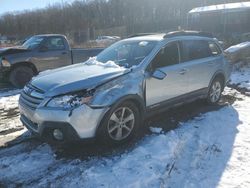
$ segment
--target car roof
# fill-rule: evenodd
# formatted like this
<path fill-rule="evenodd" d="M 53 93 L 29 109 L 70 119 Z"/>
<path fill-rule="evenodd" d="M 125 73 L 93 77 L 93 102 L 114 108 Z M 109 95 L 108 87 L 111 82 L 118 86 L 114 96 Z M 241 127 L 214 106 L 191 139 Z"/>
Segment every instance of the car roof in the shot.
<path fill-rule="evenodd" d="M 38 34 L 40 35 L 35 35 L 33 36 L 42 37 L 65 37 L 65 35 L 59 34 Z"/>
<path fill-rule="evenodd" d="M 142 34 L 135 35 L 124 40 L 129 41 L 139 41 L 143 40 L 152 41 L 160 41 L 164 39 L 165 33 L 162 33 L 158 34 L 150 34 L 140 35 Z"/>
<path fill-rule="evenodd" d="M 167 33 L 149 34 L 140 34 L 134 35 L 124 40 L 127 41 L 140 41 L 144 40 L 151 41 L 160 41 L 174 38 L 178 39 L 177 38 L 181 40 L 182 39 L 199 39 L 210 40 L 214 40 L 214 38 L 212 34 L 204 32 L 196 31 L 176 31 Z"/>

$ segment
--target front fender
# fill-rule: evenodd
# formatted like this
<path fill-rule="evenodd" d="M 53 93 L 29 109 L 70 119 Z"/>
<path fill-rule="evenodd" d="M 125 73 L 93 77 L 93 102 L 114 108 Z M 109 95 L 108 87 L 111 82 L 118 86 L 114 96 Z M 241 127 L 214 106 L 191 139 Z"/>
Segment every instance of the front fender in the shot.
<path fill-rule="evenodd" d="M 223 88 L 224 86 L 225 88 L 227 81 L 227 79 L 225 74 L 223 70 L 219 70 L 215 72 L 211 80 L 210 80 L 208 88 L 210 88 L 213 81 L 217 76 L 221 76 L 224 82 Z"/>
<path fill-rule="evenodd" d="M 140 72 L 132 72 L 130 73 L 122 76 L 103 85 L 96 89 L 96 91 L 91 103 L 90 106 L 94 108 L 100 108 L 104 107 L 111 106 L 119 101 L 126 99 L 132 99 L 140 101 L 140 103 L 143 103 L 144 99 L 143 90 L 144 92 L 144 84 L 143 86 L 144 77 L 142 73 Z"/>

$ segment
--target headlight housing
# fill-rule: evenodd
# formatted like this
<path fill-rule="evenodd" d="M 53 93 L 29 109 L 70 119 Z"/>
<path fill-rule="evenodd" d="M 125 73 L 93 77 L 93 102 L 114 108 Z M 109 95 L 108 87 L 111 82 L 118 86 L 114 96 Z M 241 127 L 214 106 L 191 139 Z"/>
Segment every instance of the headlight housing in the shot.
<path fill-rule="evenodd" d="M 9 61 L 8 61 L 4 58 L 0 58 L 0 61 L 2 65 L 2 67 L 10 67 L 11 65 Z"/>
<path fill-rule="evenodd" d="M 94 94 L 94 90 L 92 90 L 85 92 L 81 92 L 73 94 L 69 94 L 56 97 L 52 98 L 47 104 L 46 106 L 48 107 L 57 108 L 61 108 L 66 110 L 75 108 L 80 106 L 81 105 L 85 104 L 89 104 Z"/>

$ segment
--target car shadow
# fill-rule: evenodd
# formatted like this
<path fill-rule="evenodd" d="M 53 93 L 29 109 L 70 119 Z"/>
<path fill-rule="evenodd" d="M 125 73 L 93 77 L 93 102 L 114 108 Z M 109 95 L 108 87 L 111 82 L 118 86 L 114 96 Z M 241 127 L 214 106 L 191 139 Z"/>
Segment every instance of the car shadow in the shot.
<path fill-rule="evenodd" d="M 217 114 L 218 122 L 214 121 L 213 122 L 207 121 L 205 125 L 200 118 L 201 125 L 194 127 L 198 131 L 192 135 L 191 141 L 184 144 L 180 154 L 173 162 L 171 169 L 168 171 L 166 179 L 164 182 L 164 187 L 217 187 L 221 180 L 222 176 L 226 169 L 233 152 L 236 135 L 238 134 L 238 130 L 237 126 L 242 123 L 239 118 L 239 115 L 237 110 L 231 106 L 228 107 L 221 110 L 228 115 L 224 116 L 223 117 L 224 113 Z M 205 128 L 209 122 L 211 123 L 210 128 Z M 174 177 L 178 177 L 178 183 Z M 195 120 L 199 122 L 199 119 Z"/>

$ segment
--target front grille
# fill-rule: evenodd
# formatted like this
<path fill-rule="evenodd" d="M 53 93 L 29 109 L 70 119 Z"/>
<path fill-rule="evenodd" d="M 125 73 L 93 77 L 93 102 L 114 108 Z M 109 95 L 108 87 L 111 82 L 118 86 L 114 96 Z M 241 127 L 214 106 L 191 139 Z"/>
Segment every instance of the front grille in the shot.
<path fill-rule="evenodd" d="M 21 104 L 33 110 L 37 108 L 39 104 L 43 101 L 43 96 L 44 92 L 40 90 L 29 84 L 30 85 L 25 86 L 25 87 L 21 93 L 20 98 L 19 100 Z"/>

